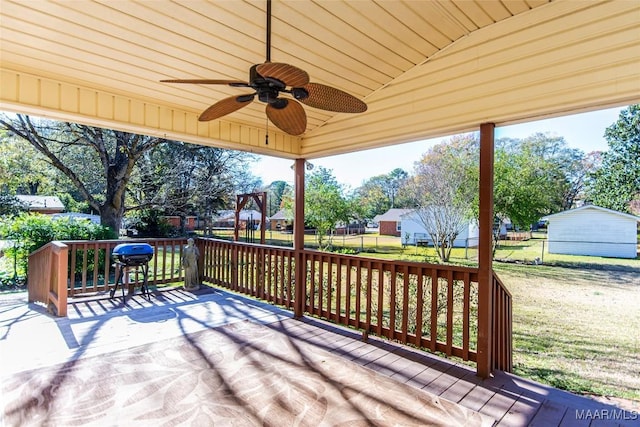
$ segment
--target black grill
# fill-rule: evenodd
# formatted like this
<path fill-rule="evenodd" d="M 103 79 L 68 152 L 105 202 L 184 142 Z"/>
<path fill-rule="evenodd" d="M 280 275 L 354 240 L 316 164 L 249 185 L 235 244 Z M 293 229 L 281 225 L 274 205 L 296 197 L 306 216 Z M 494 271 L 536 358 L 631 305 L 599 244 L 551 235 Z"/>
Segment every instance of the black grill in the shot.
<path fill-rule="evenodd" d="M 112 252 L 112 257 L 115 262 L 114 266 L 118 267 L 118 272 L 114 288 L 110 290 L 110 296 L 112 299 L 119 284 L 122 290 L 123 303 L 125 299 L 124 286 L 121 282 L 127 270 L 137 269 L 142 272 L 143 276 L 142 293 L 149 297 L 147 286 L 148 278 L 148 263 L 153 257 L 154 251 L 151 245 L 144 243 L 132 243 L 128 244 L 120 244 L 115 247 Z"/>

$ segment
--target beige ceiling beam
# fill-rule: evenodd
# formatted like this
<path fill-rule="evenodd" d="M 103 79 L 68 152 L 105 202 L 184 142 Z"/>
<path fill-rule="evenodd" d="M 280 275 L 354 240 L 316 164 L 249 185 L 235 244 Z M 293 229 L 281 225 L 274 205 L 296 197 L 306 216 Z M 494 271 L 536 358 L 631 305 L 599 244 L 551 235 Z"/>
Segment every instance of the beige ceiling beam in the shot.
<path fill-rule="evenodd" d="M 220 120 L 209 122 L 198 122 L 198 113 L 152 102 L 143 99 L 120 95 L 100 90 L 4 68 L 0 70 L 0 110 L 24 113 L 57 120 L 72 121 L 83 124 L 149 135 L 198 144 L 288 158 L 298 158 L 300 138 L 274 131 L 274 126 L 269 126 L 269 140 L 266 144 L 266 130 L 239 123 Z"/>

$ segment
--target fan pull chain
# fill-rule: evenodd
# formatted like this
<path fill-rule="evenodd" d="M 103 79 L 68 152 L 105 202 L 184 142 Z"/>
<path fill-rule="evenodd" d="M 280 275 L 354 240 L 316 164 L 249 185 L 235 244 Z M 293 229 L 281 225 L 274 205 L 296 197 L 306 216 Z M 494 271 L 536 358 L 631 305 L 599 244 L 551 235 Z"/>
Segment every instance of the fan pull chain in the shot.
<path fill-rule="evenodd" d="M 265 145 L 268 145 L 269 143 L 268 125 L 269 119 L 268 121 L 268 117 L 266 117 L 265 120 L 266 135 L 265 136 Z"/>

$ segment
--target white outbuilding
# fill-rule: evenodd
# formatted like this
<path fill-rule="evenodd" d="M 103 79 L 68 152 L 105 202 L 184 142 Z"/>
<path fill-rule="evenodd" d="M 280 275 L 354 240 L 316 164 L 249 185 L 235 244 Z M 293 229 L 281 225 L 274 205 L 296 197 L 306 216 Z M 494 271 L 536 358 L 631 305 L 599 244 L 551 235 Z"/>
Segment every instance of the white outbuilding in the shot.
<path fill-rule="evenodd" d="M 402 236 L 401 234 L 402 243 L 412 245 L 420 244 L 432 246 L 433 242 L 415 210 L 411 210 L 401 215 L 401 224 Z M 461 225 L 457 236 L 453 243 L 453 247 L 478 247 L 479 228 L 476 221 L 472 220 Z"/>
<path fill-rule="evenodd" d="M 640 217 L 592 205 L 584 205 L 580 207 L 544 217 L 543 219 L 548 221 L 548 252 L 556 254 L 599 256 L 622 258 L 637 258 L 637 229 Z"/>

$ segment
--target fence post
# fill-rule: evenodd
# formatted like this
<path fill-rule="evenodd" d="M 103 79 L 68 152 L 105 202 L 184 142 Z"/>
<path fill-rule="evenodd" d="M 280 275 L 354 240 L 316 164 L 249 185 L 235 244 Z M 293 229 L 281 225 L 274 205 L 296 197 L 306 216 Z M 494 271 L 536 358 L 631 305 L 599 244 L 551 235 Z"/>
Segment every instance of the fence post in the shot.
<path fill-rule="evenodd" d="M 541 264 L 544 264 L 544 256 L 545 244 L 545 240 L 543 240 L 542 243 L 542 247 L 541 260 Z"/>

